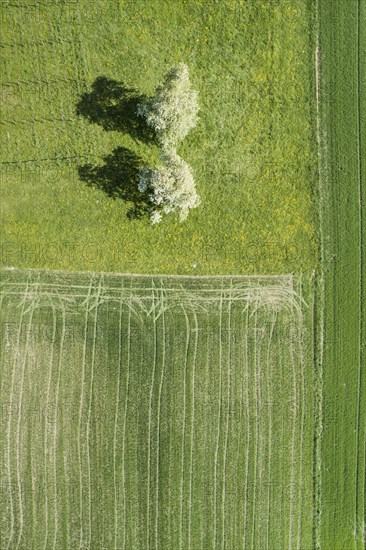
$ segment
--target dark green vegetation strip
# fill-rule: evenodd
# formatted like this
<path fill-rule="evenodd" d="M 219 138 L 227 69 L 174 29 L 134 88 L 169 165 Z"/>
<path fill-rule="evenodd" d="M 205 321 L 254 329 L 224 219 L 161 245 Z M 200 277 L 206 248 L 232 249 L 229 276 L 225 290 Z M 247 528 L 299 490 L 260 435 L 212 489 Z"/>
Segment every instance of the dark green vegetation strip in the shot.
<path fill-rule="evenodd" d="M 1 2 L 1 53 L 0 89 L 2 146 L 0 171 L 3 243 L 1 259 L 5 266 L 140 273 L 223 274 L 296 272 L 315 268 L 310 192 L 316 157 L 312 135 L 312 90 L 309 84 L 310 18 L 315 4 L 304 0 L 243 1 L 155 0 L 77 0 L 48 2 Z M 200 122 L 178 151 L 192 167 L 202 204 L 184 224 L 168 219 L 154 228 L 146 221 L 126 218 L 132 203 L 108 195 L 130 196 L 128 164 L 134 174 L 135 164 L 157 162 L 157 149 L 143 142 L 126 107 L 121 115 L 112 96 L 123 86 L 136 89 L 138 94 L 151 94 L 169 68 L 181 60 L 189 66 L 193 86 L 198 90 L 201 109 Z M 91 91 L 97 77 L 103 77 L 96 93 L 105 108 L 101 114 L 90 102 L 83 110 L 95 124 L 75 112 L 83 94 Z M 98 188 L 88 187 L 78 170 L 86 164 L 108 167 L 85 178 Z"/>
<path fill-rule="evenodd" d="M 366 2 L 362 0 L 333 1 L 323 0 L 318 3 L 320 31 L 320 112 L 321 168 L 322 243 L 324 279 L 323 418 L 321 485 L 320 545 L 323 550 L 363 549 L 365 545 L 365 468 L 366 382 L 364 369 L 365 349 L 365 226 L 365 170 L 366 148 L 365 144 L 366 82 Z"/>
<path fill-rule="evenodd" d="M 213 549 L 299 550 L 312 549 L 313 483 L 313 431 L 312 304 L 311 281 L 294 281 L 292 277 L 184 278 L 111 276 L 27 271 L 6 271 L 2 273 L 1 423 L 0 428 L 2 513 L 0 527 L 2 548 L 206 550 Z"/>

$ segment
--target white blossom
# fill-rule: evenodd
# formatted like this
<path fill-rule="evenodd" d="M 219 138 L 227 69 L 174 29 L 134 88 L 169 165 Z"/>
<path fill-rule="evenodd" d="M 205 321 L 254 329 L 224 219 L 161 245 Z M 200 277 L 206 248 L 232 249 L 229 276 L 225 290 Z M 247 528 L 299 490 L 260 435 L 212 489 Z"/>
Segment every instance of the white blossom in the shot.
<path fill-rule="evenodd" d="M 157 168 L 145 168 L 140 170 L 140 175 L 138 187 L 150 191 L 149 200 L 158 207 L 158 211 L 154 212 L 151 218 L 152 223 L 157 223 L 156 212 L 162 211 L 166 214 L 174 212 L 178 214 L 180 221 L 184 221 L 188 216 L 190 209 L 195 208 L 199 205 L 200 199 L 196 191 L 193 177 L 189 165 L 177 154 L 175 148 L 164 152 L 162 159 L 165 164 Z"/>
<path fill-rule="evenodd" d="M 156 211 L 155 211 L 151 214 L 150 219 L 151 223 L 154 224 L 160 223 L 161 219 L 162 221 L 162 216 L 160 212 Z"/>
<path fill-rule="evenodd" d="M 140 116 L 144 117 L 148 125 L 154 129 L 161 145 L 166 146 L 172 146 L 177 144 L 186 137 L 188 133 L 197 123 L 199 107 L 198 108 L 197 92 L 191 89 L 188 67 L 184 63 L 180 63 L 179 65 L 168 72 L 162 85 L 158 87 L 156 92 L 155 97 L 140 104 L 137 111 Z"/>
<path fill-rule="evenodd" d="M 147 183 L 146 179 L 141 177 L 138 183 L 138 190 L 141 192 L 145 192 L 147 188 Z"/>

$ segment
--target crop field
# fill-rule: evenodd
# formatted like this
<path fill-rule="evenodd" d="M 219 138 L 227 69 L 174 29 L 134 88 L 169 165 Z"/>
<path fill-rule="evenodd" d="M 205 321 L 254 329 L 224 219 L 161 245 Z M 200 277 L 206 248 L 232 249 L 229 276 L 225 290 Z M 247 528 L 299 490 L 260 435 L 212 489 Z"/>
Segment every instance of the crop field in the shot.
<path fill-rule="evenodd" d="M 365 490 L 366 422 L 365 335 L 366 320 L 365 313 L 365 198 L 366 72 L 365 63 L 366 33 L 366 3 L 362 0 L 339 1 L 321 0 L 319 6 L 320 85 L 319 90 L 320 108 L 319 112 L 321 156 L 320 184 L 322 260 L 321 269 L 323 274 L 324 302 L 319 313 L 322 318 L 323 329 L 322 377 L 323 381 L 321 455 L 319 538 L 321 548 L 335 550 L 365 549 L 366 540 L 366 503 Z"/>
<path fill-rule="evenodd" d="M 1 0 L 1 49 L 0 84 L 1 122 L 0 191 L 2 243 L 1 264 L 12 267 L 160 274 L 273 274 L 315 269 L 316 253 L 310 188 L 316 180 L 316 147 L 312 110 L 314 91 L 309 76 L 313 70 L 312 34 L 315 7 L 312 0 L 147 0 L 62 0 L 22 1 Z M 183 225 L 169 216 L 161 225 L 152 227 L 148 219 L 129 219 L 134 194 L 126 183 L 140 165 L 157 163 L 157 149 L 135 130 L 136 122 L 124 106 L 127 98 L 134 100 L 144 94 L 151 95 L 167 70 L 180 61 L 188 65 L 193 87 L 199 93 L 200 121 L 177 152 L 191 165 L 202 204 Z"/>
<path fill-rule="evenodd" d="M 2 420 L 0 429 L 2 514 L 0 528 L 3 549 L 52 548 L 191 550 L 226 549 L 310 550 L 313 546 L 313 475 L 314 409 L 312 351 L 313 303 L 310 281 L 284 277 L 191 278 L 82 274 L 38 271 L 6 270 L 2 272 L 2 323 L 1 388 Z"/>

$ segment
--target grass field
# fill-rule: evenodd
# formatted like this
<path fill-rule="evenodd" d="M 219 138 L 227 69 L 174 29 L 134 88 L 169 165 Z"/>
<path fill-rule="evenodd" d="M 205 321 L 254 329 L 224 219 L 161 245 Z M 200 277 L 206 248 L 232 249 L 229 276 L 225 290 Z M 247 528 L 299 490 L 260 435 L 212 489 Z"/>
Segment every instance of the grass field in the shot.
<path fill-rule="evenodd" d="M 1 1 L 1 51 L 0 92 L 2 149 L 0 154 L 1 266 L 21 268 L 2 270 L 0 425 L 2 515 L 0 519 L 0 549 L 177 550 L 359 550 L 365 549 L 366 382 L 363 370 L 365 350 L 365 172 L 366 0 L 176 0 Z M 153 228 L 147 219 L 129 218 L 136 167 L 157 161 L 159 150 L 140 133 L 125 96 L 151 95 L 167 70 L 178 61 L 186 62 L 201 105 L 200 122 L 178 151 L 192 167 L 202 204 L 183 225 L 171 218 Z"/>
<path fill-rule="evenodd" d="M 320 547 L 327 550 L 364 549 L 366 540 L 365 529 L 366 506 L 365 489 L 366 399 L 366 382 L 363 370 L 365 358 L 365 266 L 364 262 L 365 244 L 365 158 L 366 70 L 364 60 L 366 44 L 366 2 L 359 0 L 338 1 L 322 0 L 318 3 L 320 30 L 320 85 L 321 205 L 322 264 L 324 284 L 323 325 L 323 428 L 321 447 Z"/>
<path fill-rule="evenodd" d="M 1 259 L 4 266 L 139 273 L 224 274 L 288 273 L 315 268 L 314 230 L 311 209 L 311 187 L 315 181 L 316 153 L 311 106 L 314 93 L 309 75 L 313 70 L 311 39 L 314 4 L 311 0 L 235 1 L 168 0 L 20 1 L 1 1 L 1 44 L 0 99 L 2 111 L 0 172 L 3 245 Z M 84 93 L 90 93 L 97 78 L 105 77 L 97 96 L 103 96 L 108 105 L 114 107 L 109 92 L 111 79 L 140 94 L 152 94 L 167 70 L 180 60 L 188 64 L 193 86 L 198 90 L 201 113 L 199 125 L 186 139 L 179 152 L 192 167 L 202 204 L 183 225 L 172 219 L 152 228 L 148 220 L 127 219 L 131 203 L 108 196 L 103 189 L 126 197 L 126 148 L 132 153 L 132 164 L 156 163 L 157 149 L 132 130 L 121 117 L 103 114 L 90 124 L 93 108 L 78 117 L 77 108 Z M 108 166 L 93 178 L 80 177 L 83 165 Z M 86 181 L 92 179 L 96 189 L 86 185 Z"/>
<path fill-rule="evenodd" d="M 2 360 L 1 396 L 3 422 L 0 427 L 2 512 L 1 527 L 2 548 L 53 548 L 194 550 L 227 549 L 310 550 L 313 546 L 313 427 L 314 410 L 312 354 L 313 310 L 310 281 L 296 281 L 291 277 L 193 278 L 93 275 L 11 270 L 2 272 Z"/>

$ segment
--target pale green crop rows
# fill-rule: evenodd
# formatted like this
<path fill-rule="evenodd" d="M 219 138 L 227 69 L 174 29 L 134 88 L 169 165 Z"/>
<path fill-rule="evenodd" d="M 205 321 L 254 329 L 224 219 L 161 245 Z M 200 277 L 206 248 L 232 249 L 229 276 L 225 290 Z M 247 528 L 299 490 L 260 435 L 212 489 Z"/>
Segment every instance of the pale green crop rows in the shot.
<path fill-rule="evenodd" d="M 311 304 L 302 298 L 303 284 L 295 283 L 292 277 L 184 278 L 86 275 L 28 271 L 7 271 L 3 272 L 1 398 L 1 491 L 4 496 L 1 521 L 2 548 L 40 548 L 137 549 L 232 549 L 305 550 L 312 546 L 313 420 L 313 370 L 311 362 Z"/>

